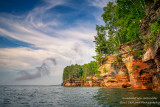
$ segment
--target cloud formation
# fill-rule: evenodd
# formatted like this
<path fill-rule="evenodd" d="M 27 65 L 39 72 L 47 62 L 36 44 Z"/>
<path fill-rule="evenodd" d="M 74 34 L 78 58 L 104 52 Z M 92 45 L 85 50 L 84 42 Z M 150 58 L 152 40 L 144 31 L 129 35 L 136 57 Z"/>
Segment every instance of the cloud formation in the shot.
<path fill-rule="evenodd" d="M 32 79 L 41 78 L 39 77 L 50 75 L 50 66 L 58 64 L 57 63 L 55 58 L 48 58 L 44 60 L 41 66 L 36 68 L 38 70 L 36 72 L 32 73 L 24 70 L 17 73 L 20 75 L 15 79 L 18 80 L 23 80 Z M 49 64 L 46 62 L 51 61 L 52 63 L 53 64 Z"/>
<path fill-rule="evenodd" d="M 78 63 L 78 64 L 82 64 L 87 63 L 92 60 L 92 58 L 95 54 L 94 50 L 95 46 L 93 42 L 94 38 L 94 34 L 96 36 L 95 25 L 102 20 L 98 18 L 101 8 L 107 2 L 104 0 L 101 2 L 94 0 L 89 0 L 81 5 L 76 6 L 69 2 L 67 2 L 71 0 L 43 0 L 43 4 L 37 6 L 31 10 L 22 14 L 0 13 L 0 35 L 11 40 L 15 40 L 23 42 L 30 45 L 27 47 L 18 47 L 0 48 L 0 72 L 13 72 L 18 73 L 18 77 L 15 78 L 18 80 L 22 80 L 33 79 L 49 75 L 62 75 L 63 69 L 66 65 Z M 59 6 L 70 8 L 77 11 L 75 12 L 62 13 L 58 13 L 53 10 Z M 89 20 L 80 19 L 76 18 L 67 22 L 66 19 L 67 17 L 69 21 L 69 19 L 79 15 L 83 16 L 84 11 L 85 13 L 93 18 L 91 22 L 90 18 Z M 80 8 L 82 5 L 87 6 L 89 5 L 99 9 L 97 13 L 86 9 L 89 7 Z"/>

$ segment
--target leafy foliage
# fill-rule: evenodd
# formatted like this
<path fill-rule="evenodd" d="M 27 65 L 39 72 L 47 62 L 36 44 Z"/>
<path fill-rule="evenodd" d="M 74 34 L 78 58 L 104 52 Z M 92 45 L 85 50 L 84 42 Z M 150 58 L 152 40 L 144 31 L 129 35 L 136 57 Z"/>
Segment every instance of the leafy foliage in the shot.
<path fill-rule="evenodd" d="M 116 2 L 109 2 L 106 7 L 103 8 L 104 12 L 102 15 L 103 19 L 105 23 L 105 26 L 99 25 L 96 26 L 97 32 L 97 36 L 96 34 L 94 43 L 95 41 L 96 46 L 95 50 L 97 54 L 95 58 L 96 59 L 101 59 L 101 57 L 103 57 L 107 55 L 113 54 L 118 52 L 117 47 L 121 44 L 128 42 L 131 42 L 135 40 L 139 40 L 143 45 L 143 43 L 140 36 L 139 27 L 139 22 L 145 15 L 145 4 L 150 0 L 116 0 Z"/>
<path fill-rule="evenodd" d="M 63 76 L 63 80 L 68 79 L 70 79 L 71 82 L 74 78 L 80 78 L 82 76 L 83 72 L 82 67 L 80 65 L 76 64 L 74 65 L 68 66 L 64 68 Z"/>
<path fill-rule="evenodd" d="M 105 58 L 106 60 L 106 57 L 103 57 L 102 54 L 98 54 L 95 56 L 92 57 L 97 60 L 99 65 L 103 65 L 102 64 Z"/>
<path fill-rule="evenodd" d="M 148 37 L 148 42 L 150 46 L 152 42 L 156 40 L 158 32 L 159 34 L 160 32 L 160 17 L 157 21 L 152 24 L 151 25 L 151 33 Z"/>
<path fill-rule="evenodd" d="M 114 54 L 118 52 L 118 49 L 117 49 L 120 45 L 125 43 L 130 42 L 137 40 L 138 40 L 142 45 L 144 41 L 143 41 L 139 31 L 139 23 L 141 19 L 145 16 L 146 4 L 153 0 L 116 0 L 114 4 L 114 2 L 109 2 L 106 7 L 103 8 L 104 13 L 102 15 L 103 20 L 105 24 L 106 25 L 96 25 L 97 35 L 94 36 L 95 41 L 93 41 L 96 45 L 95 52 L 96 50 L 97 55 L 92 57 L 98 61 L 99 62 L 91 61 L 90 63 L 82 65 L 75 64 L 75 65 L 68 66 L 64 68 L 63 76 L 63 80 L 67 80 L 72 81 L 76 79 L 82 79 L 87 82 L 87 76 L 90 76 L 92 81 L 93 79 L 93 75 L 97 74 L 97 77 L 101 78 L 99 73 L 98 70 L 98 64 L 102 66 L 103 60 L 107 58 L 106 57 L 107 55 Z M 153 42 L 156 38 L 156 36 L 160 31 L 160 18 L 159 21 L 158 21 L 153 24 L 151 24 L 151 33 L 148 37 L 149 41 L 149 43 Z M 143 50 L 134 50 L 135 55 L 140 58 L 142 58 Z M 119 65 L 122 63 L 122 59 L 120 56 L 116 56 L 114 64 L 115 63 Z M 103 70 L 104 72 L 108 72 L 104 66 Z M 132 73 L 132 71 L 129 72 Z M 129 49 L 132 50 L 134 49 Z"/>
<path fill-rule="evenodd" d="M 136 49 L 135 48 L 134 53 L 137 58 L 137 59 L 141 59 L 142 58 L 145 51 L 144 50 L 140 50 Z"/>
<path fill-rule="evenodd" d="M 93 61 L 90 62 L 90 63 L 82 65 L 75 64 L 75 65 L 68 66 L 64 68 L 63 76 L 63 80 L 67 80 L 72 81 L 75 79 L 80 79 L 80 78 L 84 80 L 85 81 L 86 81 L 86 77 L 89 76 L 94 77 L 92 76 L 96 74 L 99 75 L 98 69 L 98 65 L 97 62 Z"/>

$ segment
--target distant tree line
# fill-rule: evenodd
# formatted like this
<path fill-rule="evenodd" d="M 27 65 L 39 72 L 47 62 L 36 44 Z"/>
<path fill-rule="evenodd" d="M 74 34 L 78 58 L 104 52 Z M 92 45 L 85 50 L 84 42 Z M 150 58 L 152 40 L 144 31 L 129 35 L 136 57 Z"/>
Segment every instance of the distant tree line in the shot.
<path fill-rule="evenodd" d="M 80 79 L 85 81 L 87 80 L 86 77 L 89 76 L 91 77 L 91 81 L 93 77 L 96 73 L 97 76 L 99 76 L 98 67 L 98 65 L 96 61 L 91 61 L 90 63 L 82 65 L 78 65 L 78 64 L 67 66 L 64 68 L 63 75 L 63 80 L 67 80 L 72 81 L 76 79 Z"/>

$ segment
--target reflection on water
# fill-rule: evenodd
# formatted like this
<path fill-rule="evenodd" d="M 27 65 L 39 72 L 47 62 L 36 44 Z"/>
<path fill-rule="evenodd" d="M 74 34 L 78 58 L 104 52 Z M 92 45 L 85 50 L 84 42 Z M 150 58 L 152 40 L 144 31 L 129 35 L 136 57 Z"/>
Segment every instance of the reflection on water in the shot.
<path fill-rule="evenodd" d="M 114 89 L 100 88 L 97 93 L 94 97 L 96 100 L 97 102 L 98 100 L 98 105 L 106 106 L 113 107 L 111 106 L 115 106 L 120 107 L 118 106 L 126 107 L 124 106 L 131 107 L 156 107 L 160 106 L 160 92 L 154 92 L 150 90 L 134 89 Z"/>
<path fill-rule="evenodd" d="M 0 86 L 0 107 L 121 107 L 119 106 L 126 107 L 155 107 L 160 106 L 160 104 L 151 104 L 153 105 L 147 104 L 127 104 L 127 103 L 135 101 L 152 102 L 160 102 L 160 92 L 154 92 L 150 90 L 146 90 L 126 89 L 109 89 L 101 87 L 72 87 L 52 86 Z M 148 98 L 146 97 L 150 98 L 153 97 L 158 99 L 126 99 L 129 98 Z"/>

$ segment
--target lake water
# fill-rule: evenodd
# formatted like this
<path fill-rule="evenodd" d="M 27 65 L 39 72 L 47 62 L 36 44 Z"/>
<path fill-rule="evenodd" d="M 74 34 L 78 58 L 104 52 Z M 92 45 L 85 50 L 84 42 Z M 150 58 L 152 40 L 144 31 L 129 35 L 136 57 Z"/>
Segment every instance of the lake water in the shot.
<path fill-rule="evenodd" d="M 52 86 L 0 86 L 0 107 L 126 107 L 156 107 L 160 106 L 160 92 L 154 92 L 150 90 L 146 90 L 126 89 L 109 89 L 102 87 L 72 87 Z"/>

